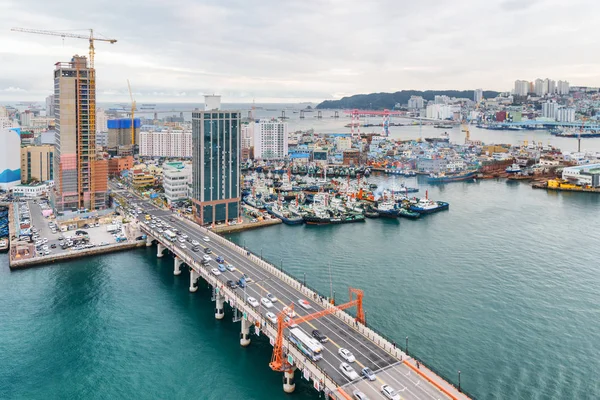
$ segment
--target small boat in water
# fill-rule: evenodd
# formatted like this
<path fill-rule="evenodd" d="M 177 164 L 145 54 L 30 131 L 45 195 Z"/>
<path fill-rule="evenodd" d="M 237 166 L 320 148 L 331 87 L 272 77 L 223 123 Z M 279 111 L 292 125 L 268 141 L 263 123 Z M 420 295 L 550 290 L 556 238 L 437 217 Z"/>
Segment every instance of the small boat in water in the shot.
<path fill-rule="evenodd" d="M 511 174 L 519 173 L 521 172 L 521 168 L 519 164 L 515 163 L 513 163 L 513 164 L 505 169 L 505 172 Z"/>
<path fill-rule="evenodd" d="M 463 181 L 475 178 L 477 171 L 466 171 L 461 173 L 455 174 L 447 174 L 443 173 L 435 174 L 431 174 L 427 179 L 428 183 L 443 183 L 452 182 Z"/>
<path fill-rule="evenodd" d="M 411 211 L 404 208 L 401 208 L 399 212 L 399 216 L 405 218 L 412 219 L 416 219 L 420 218 L 421 214 L 417 212 Z"/>
<path fill-rule="evenodd" d="M 376 209 L 380 217 L 383 217 L 394 218 L 398 217 L 399 209 L 396 203 L 392 201 L 387 200 L 381 202 L 377 205 L 377 209 Z"/>

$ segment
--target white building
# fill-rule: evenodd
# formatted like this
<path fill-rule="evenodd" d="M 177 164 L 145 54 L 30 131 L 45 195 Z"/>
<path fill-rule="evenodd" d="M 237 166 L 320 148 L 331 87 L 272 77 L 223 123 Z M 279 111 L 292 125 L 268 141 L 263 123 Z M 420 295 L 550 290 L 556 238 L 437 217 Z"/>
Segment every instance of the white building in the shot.
<path fill-rule="evenodd" d="M 422 96 L 410 96 L 412 97 L 408 100 L 408 104 L 407 108 L 411 110 L 421 109 L 424 108 L 424 100 Z"/>
<path fill-rule="evenodd" d="M 140 132 L 139 155 L 145 157 L 156 157 L 179 158 L 192 158 L 192 131 L 160 131 L 158 132 Z"/>
<path fill-rule="evenodd" d="M 162 167 L 163 169 L 163 187 L 165 196 L 169 204 L 177 201 L 189 199 L 190 195 L 190 191 L 192 179 L 192 170 L 191 163 L 174 162 L 170 163 L 164 163 Z"/>
<path fill-rule="evenodd" d="M 474 92 L 474 102 L 477 103 L 481 102 L 483 99 L 483 90 L 481 89 L 476 89 Z"/>
<path fill-rule="evenodd" d="M 21 113 L 20 114 L 20 123 L 22 127 L 28 127 L 32 125 L 32 122 L 34 115 L 30 110 L 27 110 Z"/>
<path fill-rule="evenodd" d="M 341 137 L 336 137 L 335 142 L 337 150 L 343 151 L 344 150 L 352 148 L 352 139 L 349 137 L 343 137 L 339 136 Z"/>
<path fill-rule="evenodd" d="M 585 165 L 564 168 L 562 174 L 562 178 L 578 185 L 585 186 L 600 187 L 600 164 L 589 164 Z"/>
<path fill-rule="evenodd" d="M 575 122 L 575 108 L 573 107 L 560 107 L 557 111 L 556 120 L 559 122 Z"/>
<path fill-rule="evenodd" d="M 445 119 L 449 119 L 453 117 L 453 111 L 454 111 L 452 107 L 444 104 L 428 104 L 426 111 L 426 118 L 431 119 L 438 119 L 442 120 Z"/>
<path fill-rule="evenodd" d="M 529 90 L 530 82 L 529 82 L 525 80 L 517 80 L 515 81 L 514 90 L 514 94 L 517 96 L 527 96 L 529 92 Z"/>
<path fill-rule="evenodd" d="M 559 107 L 557 103 L 553 101 L 548 101 L 542 104 L 542 117 L 553 119 L 557 118 L 558 109 Z"/>
<path fill-rule="evenodd" d="M 436 95 L 434 98 L 434 103 L 437 104 L 447 104 L 450 102 L 450 98 L 448 96 L 444 95 Z"/>
<path fill-rule="evenodd" d="M 0 106 L 0 118 L 6 117 L 7 119 L 9 115 L 7 110 L 6 107 L 2 106 Z"/>
<path fill-rule="evenodd" d="M 245 124 L 241 126 L 241 143 L 242 149 L 248 149 L 254 146 L 254 132 L 255 124 L 256 123 L 252 122 L 251 123 Z"/>
<path fill-rule="evenodd" d="M 17 185 L 12 187 L 11 191 L 15 197 L 32 198 L 39 197 L 47 193 L 48 189 L 48 184 L 44 183 L 33 185 Z"/>
<path fill-rule="evenodd" d="M 254 158 L 257 159 L 267 160 L 272 159 L 284 159 L 288 154 L 288 123 L 274 119 L 270 120 L 263 119 L 255 124 L 254 132 Z"/>
<path fill-rule="evenodd" d="M 569 82 L 567 81 L 563 81 L 559 80 L 557 86 L 557 93 L 560 95 L 568 95 L 570 90 Z"/>
<path fill-rule="evenodd" d="M 96 115 L 96 133 L 107 132 L 108 132 L 108 117 L 103 109 L 98 109 Z"/>

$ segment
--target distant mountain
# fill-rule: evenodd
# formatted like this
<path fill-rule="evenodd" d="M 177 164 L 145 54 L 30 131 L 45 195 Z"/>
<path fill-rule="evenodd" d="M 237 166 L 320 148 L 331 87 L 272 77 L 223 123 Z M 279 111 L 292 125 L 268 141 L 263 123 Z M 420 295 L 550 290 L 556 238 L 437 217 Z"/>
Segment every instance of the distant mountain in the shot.
<path fill-rule="evenodd" d="M 371 109 L 375 110 L 386 109 L 393 109 L 396 104 L 406 104 L 411 96 L 421 96 L 426 100 L 433 100 L 436 95 L 445 95 L 451 97 L 473 99 L 475 91 L 471 90 L 462 91 L 452 90 L 439 91 L 433 90 L 422 91 L 410 90 L 404 90 L 393 93 L 383 93 L 361 94 L 345 97 L 339 100 L 327 100 L 317 105 L 316 109 Z M 500 92 L 492 91 L 483 91 L 484 98 L 492 98 L 497 96 Z"/>

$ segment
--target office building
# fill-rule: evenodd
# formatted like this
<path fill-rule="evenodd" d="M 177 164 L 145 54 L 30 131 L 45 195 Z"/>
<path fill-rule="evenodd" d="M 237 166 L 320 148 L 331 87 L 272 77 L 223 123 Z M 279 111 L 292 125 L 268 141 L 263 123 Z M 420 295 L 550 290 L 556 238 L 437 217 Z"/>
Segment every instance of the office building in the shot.
<path fill-rule="evenodd" d="M 108 170 L 106 160 L 96 160 L 95 138 L 96 130 L 95 124 L 96 110 L 95 69 L 87 67 L 87 58 L 83 56 L 74 56 L 69 63 L 56 63 L 54 74 L 56 130 L 56 142 L 54 154 L 54 171 L 55 189 L 52 193 L 51 200 L 54 207 L 57 211 L 88 209 L 88 210 L 105 208 L 108 200 L 107 189 L 107 178 Z"/>
<path fill-rule="evenodd" d="M 20 184 L 21 179 L 20 162 L 20 148 L 21 144 L 20 135 L 20 128 L 2 128 L 0 131 L 0 143 L 3 143 L 0 147 L 0 190 L 8 190 L 17 185 Z"/>
<path fill-rule="evenodd" d="M 411 96 L 411 97 L 408 101 L 407 108 L 410 110 L 419 110 L 423 108 L 424 108 L 424 100 L 422 96 Z"/>
<path fill-rule="evenodd" d="M 50 145 L 42 145 L 40 146 L 27 146 L 21 148 L 21 183 L 25 184 L 34 181 L 41 182 L 53 180 L 54 168 L 54 146 Z"/>
<path fill-rule="evenodd" d="M 155 176 L 150 173 L 141 169 L 137 169 L 132 171 L 132 183 L 133 187 L 137 189 L 149 187 L 153 186 L 155 182 Z"/>
<path fill-rule="evenodd" d="M 517 96 L 527 96 L 529 92 L 530 82 L 523 80 L 517 80 L 515 81 L 514 90 L 514 95 Z"/>
<path fill-rule="evenodd" d="M 255 123 L 254 146 L 254 158 L 261 160 L 271 160 L 282 159 L 286 157 L 288 153 L 288 126 L 287 122 L 282 121 L 275 119 L 264 119 Z"/>
<path fill-rule="evenodd" d="M 192 180 L 192 171 L 191 164 L 179 162 L 163 163 L 163 184 L 165 199 L 166 197 L 168 203 L 171 204 L 178 201 L 189 199 L 189 191 Z"/>
<path fill-rule="evenodd" d="M 113 177 L 120 176 L 123 171 L 130 170 L 134 164 L 134 160 L 133 156 L 125 156 L 121 157 L 113 157 L 108 160 L 108 173 L 109 177 Z"/>
<path fill-rule="evenodd" d="M 186 131 L 176 130 L 174 131 L 142 132 L 140 134 L 139 155 L 145 157 L 185 158 L 192 158 L 192 131 Z"/>
<path fill-rule="evenodd" d="M 483 90 L 481 89 L 476 89 L 474 92 L 474 102 L 477 103 L 481 102 L 483 99 Z"/>
<path fill-rule="evenodd" d="M 220 96 L 205 96 L 205 111 L 196 111 L 192 113 L 192 135 L 193 151 L 192 174 L 192 196 L 194 217 L 200 224 L 213 224 L 217 222 L 238 219 L 240 211 L 240 150 L 241 146 L 240 123 L 241 115 L 240 111 L 220 110 Z"/>
<path fill-rule="evenodd" d="M 551 119 L 555 119 L 557 118 L 558 108 L 559 107 L 557 103 L 553 101 L 548 101 L 542 104 L 542 117 Z"/>
<path fill-rule="evenodd" d="M 557 86 L 557 93 L 560 95 L 568 95 L 570 91 L 569 81 L 563 81 L 559 80 Z"/>

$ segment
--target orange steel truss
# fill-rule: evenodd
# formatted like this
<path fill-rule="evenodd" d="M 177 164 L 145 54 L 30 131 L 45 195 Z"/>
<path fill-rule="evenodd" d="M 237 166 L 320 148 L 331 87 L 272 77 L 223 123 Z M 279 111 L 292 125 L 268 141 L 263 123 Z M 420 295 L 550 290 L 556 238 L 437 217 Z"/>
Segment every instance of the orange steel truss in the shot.
<path fill-rule="evenodd" d="M 365 316 L 362 302 L 364 293 L 361 289 L 349 288 L 349 295 L 350 301 L 341 305 L 329 308 L 304 316 L 292 318 L 285 323 L 286 312 L 293 311 L 295 305 L 291 304 L 288 310 L 282 310 L 277 317 L 277 337 L 275 342 L 271 361 L 269 365 L 272 370 L 281 372 L 290 370 L 291 366 L 287 361 L 284 355 L 283 348 L 283 330 L 291 325 L 306 322 L 326 316 L 342 310 L 356 306 L 357 310 L 355 321 L 365 324 Z"/>

